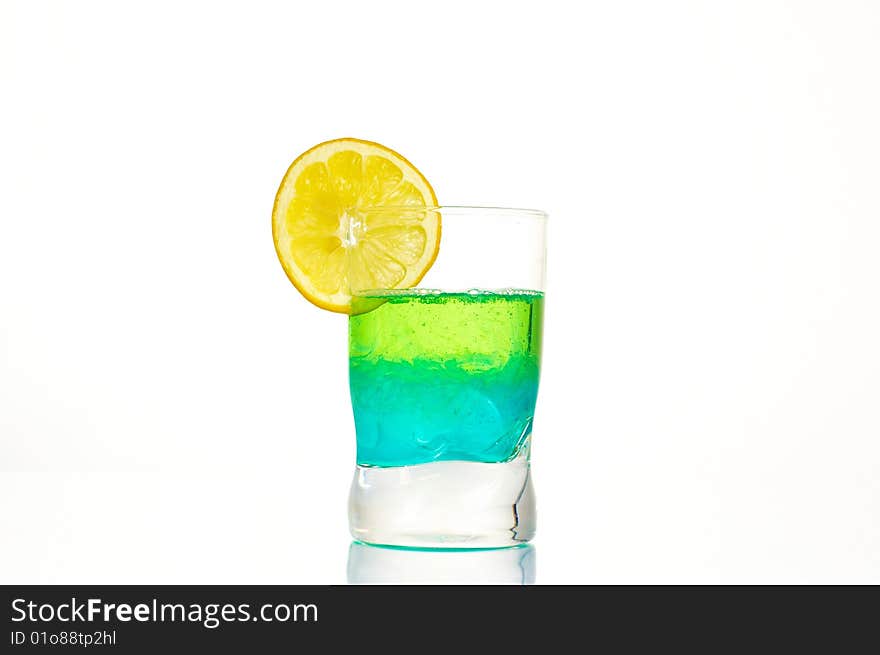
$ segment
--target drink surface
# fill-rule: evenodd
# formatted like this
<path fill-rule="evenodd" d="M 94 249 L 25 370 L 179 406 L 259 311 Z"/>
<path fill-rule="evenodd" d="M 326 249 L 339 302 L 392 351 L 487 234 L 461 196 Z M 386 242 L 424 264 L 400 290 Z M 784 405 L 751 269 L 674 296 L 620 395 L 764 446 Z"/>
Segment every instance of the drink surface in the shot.
<path fill-rule="evenodd" d="M 517 290 L 450 293 L 424 290 L 373 291 L 353 299 L 354 314 L 350 317 L 350 388 L 356 428 L 358 464 L 370 466 L 404 466 L 444 460 L 504 462 L 518 455 L 530 437 L 538 386 L 544 294 L 534 291 Z"/>

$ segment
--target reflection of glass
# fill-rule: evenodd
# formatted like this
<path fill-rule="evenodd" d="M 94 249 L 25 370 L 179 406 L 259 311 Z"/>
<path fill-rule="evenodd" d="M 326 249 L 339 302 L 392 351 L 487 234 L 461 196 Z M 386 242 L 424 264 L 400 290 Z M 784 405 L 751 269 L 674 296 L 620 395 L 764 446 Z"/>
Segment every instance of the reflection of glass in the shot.
<path fill-rule="evenodd" d="M 350 499 L 350 525 L 353 536 L 362 542 L 400 546 L 472 548 L 510 546 L 530 540 L 535 530 L 534 499 L 530 479 L 529 450 L 538 384 L 543 314 L 545 213 L 528 210 L 452 207 L 435 209 L 394 210 L 396 222 L 409 213 L 417 224 L 428 211 L 441 214 L 442 234 L 437 260 L 417 289 L 352 289 L 354 311 L 350 319 L 350 386 L 357 436 L 357 468 Z M 382 215 L 363 220 L 382 226 Z M 388 279 L 393 279 L 394 262 L 388 262 Z"/>
<path fill-rule="evenodd" d="M 511 548 L 481 550 L 477 549 L 463 550 L 439 549 L 430 550 L 377 547 L 355 542 L 350 547 L 348 563 L 348 584 L 496 584 L 529 585 L 535 583 L 536 571 L 536 551 L 534 546 L 527 545 Z"/>

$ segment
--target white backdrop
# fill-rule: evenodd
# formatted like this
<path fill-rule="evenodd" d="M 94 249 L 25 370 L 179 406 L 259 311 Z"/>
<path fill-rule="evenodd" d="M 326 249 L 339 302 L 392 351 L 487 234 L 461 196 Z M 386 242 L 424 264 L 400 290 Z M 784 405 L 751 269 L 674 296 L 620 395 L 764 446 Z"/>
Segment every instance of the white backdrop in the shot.
<path fill-rule="evenodd" d="M 537 582 L 880 582 L 880 192 L 880 5 L 868 2 L 596 2 L 573 10 L 575 2 L 443 2 L 218 3 L 4 2 L 0 14 L 0 582 L 343 582 L 349 543 L 345 507 L 354 457 L 353 423 L 347 401 L 346 319 L 318 310 L 301 298 L 284 276 L 271 244 L 270 217 L 274 192 L 295 155 L 325 138 L 355 136 L 385 143 L 413 161 L 431 181 L 442 203 L 538 207 L 551 213 L 545 353 L 532 459 L 538 497 Z"/>

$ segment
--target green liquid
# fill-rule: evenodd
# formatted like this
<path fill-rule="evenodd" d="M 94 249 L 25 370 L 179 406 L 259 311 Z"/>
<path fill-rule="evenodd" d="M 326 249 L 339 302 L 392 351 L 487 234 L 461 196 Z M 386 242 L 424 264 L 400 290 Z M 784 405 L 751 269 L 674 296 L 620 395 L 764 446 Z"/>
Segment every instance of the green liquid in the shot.
<path fill-rule="evenodd" d="M 543 311 L 543 293 L 532 291 L 442 293 L 422 290 L 374 291 L 353 300 L 356 313 L 350 317 L 350 386 L 357 436 L 357 462 L 369 466 L 404 466 L 444 460 L 503 462 L 516 457 L 529 441 L 538 387 Z"/>

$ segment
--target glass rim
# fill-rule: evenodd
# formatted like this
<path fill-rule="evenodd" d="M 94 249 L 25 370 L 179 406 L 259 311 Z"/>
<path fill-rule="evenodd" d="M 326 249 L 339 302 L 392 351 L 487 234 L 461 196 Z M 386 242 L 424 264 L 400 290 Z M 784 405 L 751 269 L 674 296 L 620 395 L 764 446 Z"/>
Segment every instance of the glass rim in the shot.
<path fill-rule="evenodd" d="M 358 211 L 368 213 L 390 211 L 432 211 L 458 213 L 481 213 L 505 216 L 512 218 L 518 217 L 544 221 L 548 220 L 548 213 L 538 209 L 492 206 L 464 205 L 430 205 L 426 206 L 410 205 L 385 205 L 358 209 Z"/>

